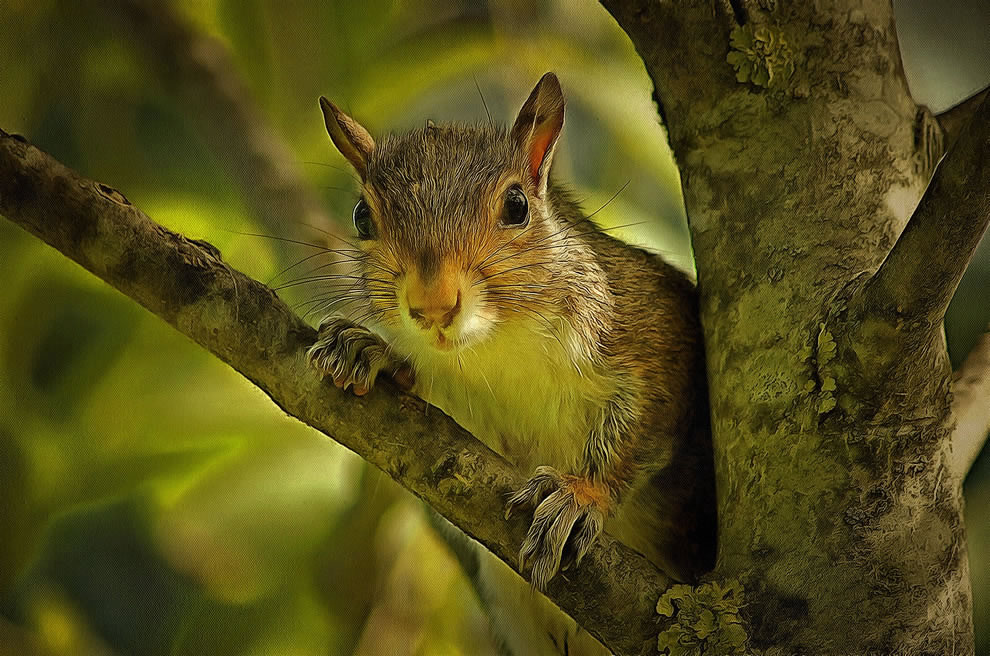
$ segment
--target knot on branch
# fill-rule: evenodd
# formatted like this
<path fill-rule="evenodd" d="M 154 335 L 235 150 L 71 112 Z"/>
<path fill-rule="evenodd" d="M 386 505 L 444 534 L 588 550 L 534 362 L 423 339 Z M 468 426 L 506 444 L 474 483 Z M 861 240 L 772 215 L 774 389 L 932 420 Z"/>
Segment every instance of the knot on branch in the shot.
<path fill-rule="evenodd" d="M 183 263 L 201 269 L 208 269 L 214 266 L 226 267 L 219 249 L 205 240 L 190 238 L 170 230 L 159 224 L 153 224 L 153 228 L 157 233 L 168 241 L 180 257 Z"/>
<path fill-rule="evenodd" d="M 119 205 L 126 206 L 130 206 L 131 204 L 124 194 L 118 190 L 103 183 L 96 183 L 95 187 L 98 193 L 103 197 Z"/>

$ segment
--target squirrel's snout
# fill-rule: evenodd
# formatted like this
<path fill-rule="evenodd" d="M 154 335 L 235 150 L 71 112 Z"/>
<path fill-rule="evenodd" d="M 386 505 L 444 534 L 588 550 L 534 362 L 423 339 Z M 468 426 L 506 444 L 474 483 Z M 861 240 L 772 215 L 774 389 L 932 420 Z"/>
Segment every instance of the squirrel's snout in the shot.
<path fill-rule="evenodd" d="M 408 281 L 406 292 L 406 299 L 410 317 L 423 328 L 429 328 L 435 325 L 445 328 L 449 327 L 456 318 L 461 309 L 462 296 L 459 284 L 455 278 L 446 276 L 436 278 L 426 285 L 417 275 Z"/>

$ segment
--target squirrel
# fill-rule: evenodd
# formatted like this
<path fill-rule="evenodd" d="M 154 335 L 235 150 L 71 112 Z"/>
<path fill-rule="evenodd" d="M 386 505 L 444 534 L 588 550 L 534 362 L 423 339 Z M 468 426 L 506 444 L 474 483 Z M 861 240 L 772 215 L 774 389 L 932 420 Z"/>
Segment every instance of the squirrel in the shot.
<path fill-rule="evenodd" d="M 713 461 L 708 423 L 706 374 L 696 288 L 687 275 L 654 254 L 621 242 L 593 224 L 565 188 L 550 179 L 551 164 L 564 121 L 564 100 L 557 76 L 547 72 L 526 100 L 512 126 L 427 124 L 424 128 L 375 141 L 366 129 L 323 96 L 320 101 L 329 137 L 361 178 L 361 195 L 352 212 L 359 252 L 355 257 L 356 280 L 347 293 L 367 304 L 363 326 L 339 315 L 324 319 L 308 355 L 310 362 L 339 386 L 361 396 L 371 390 L 379 373 L 387 373 L 448 415 L 532 478 L 508 498 L 506 514 L 525 507 L 535 512 L 520 552 L 520 564 L 529 564 L 531 585 L 541 591 L 563 565 L 577 565 L 603 530 L 646 556 L 675 580 L 691 581 L 714 565 L 716 539 Z M 528 644 L 513 653 L 544 653 Z"/>

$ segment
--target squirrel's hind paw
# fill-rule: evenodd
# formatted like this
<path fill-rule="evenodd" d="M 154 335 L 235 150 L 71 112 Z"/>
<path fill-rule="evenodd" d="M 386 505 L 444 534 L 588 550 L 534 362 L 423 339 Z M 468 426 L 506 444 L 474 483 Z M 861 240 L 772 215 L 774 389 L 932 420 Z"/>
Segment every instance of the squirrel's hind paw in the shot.
<path fill-rule="evenodd" d="M 366 328 L 341 317 L 331 317 L 321 322 L 316 342 L 307 350 L 307 359 L 324 377 L 329 375 L 336 386 L 345 389 L 350 386 L 355 395 L 363 395 L 371 390 L 380 371 L 390 373 L 398 384 L 407 389 L 413 385 L 413 373 L 408 367 L 404 366 L 393 357 L 388 347 L 380 337 Z"/>
<path fill-rule="evenodd" d="M 608 491 L 583 477 L 561 474 L 552 468 L 544 466 L 538 468 L 527 484 L 510 498 L 506 513 L 507 517 L 518 505 L 536 506 L 532 523 L 520 551 L 520 569 L 525 568 L 527 561 L 532 563 L 531 583 L 542 591 L 564 563 L 564 569 L 573 561 L 577 566 L 602 531 L 608 504 Z"/>

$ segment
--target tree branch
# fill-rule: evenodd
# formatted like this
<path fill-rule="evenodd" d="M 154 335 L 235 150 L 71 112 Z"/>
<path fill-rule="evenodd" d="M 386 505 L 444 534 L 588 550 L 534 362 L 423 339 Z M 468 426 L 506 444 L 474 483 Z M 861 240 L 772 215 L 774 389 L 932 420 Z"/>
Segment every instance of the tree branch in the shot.
<path fill-rule="evenodd" d="M 911 219 L 873 278 L 868 282 L 861 300 L 865 311 L 911 319 L 925 319 L 932 325 L 939 324 L 962 276 L 990 221 L 990 96 L 986 96 L 971 121 L 938 167 Z"/>
<path fill-rule="evenodd" d="M 81 177 L 19 137 L 0 132 L 0 213 L 129 296 L 234 368 L 265 392 L 282 409 L 344 445 L 384 471 L 518 571 L 517 554 L 529 524 L 522 515 L 502 521 L 505 495 L 525 482 L 513 467 L 441 413 L 385 383 L 370 396 L 355 398 L 322 381 L 305 360 L 305 351 L 315 338 L 315 331 L 298 317 L 270 289 L 225 264 L 216 249 L 205 242 L 188 239 L 153 222 L 114 189 Z M 618 654 L 637 654 L 654 645 L 660 627 L 654 604 L 671 581 L 643 557 L 606 536 L 588 553 L 579 570 L 554 578 L 547 596 Z"/>
<path fill-rule="evenodd" d="M 952 385 L 953 399 L 953 412 L 956 418 L 956 427 L 952 437 L 952 454 L 951 469 L 960 481 L 964 479 L 979 455 L 990 433 L 990 332 L 986 332 L 979 340 L 953 377 Z"/>
<path fill-rule="evenodd" d="M 989 93 L 990 88 L 981 90 L 962 102 L 939 114 L 936 117 L 943 132 L 943 140 L 946 150 L 951 149 L 956 140 L 972 119 L 974 114 Z"/>

